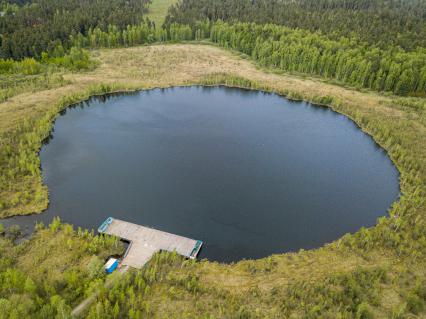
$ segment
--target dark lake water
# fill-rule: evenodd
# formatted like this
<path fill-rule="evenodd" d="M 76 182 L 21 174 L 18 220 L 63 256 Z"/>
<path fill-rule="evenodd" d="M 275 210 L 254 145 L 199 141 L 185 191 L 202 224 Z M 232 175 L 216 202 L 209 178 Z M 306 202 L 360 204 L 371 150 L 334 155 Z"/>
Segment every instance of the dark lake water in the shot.
<path fill-rule="evenodd" d="M 52 138 L 40 153 L 44 180 L 50 191 L 50 207 L 44 214 L 8 219 L 4 224 L 32 225 L 36 220 L 48 222 L 55 216 L 76 225 L 95 229 L 109 216 L 118 218 L 204 241 L 205 245 L 200 256 L 219 261 L 234 261 L 246 258 L 259 258 L 270 254 L 318 247 L 360 227 L 374 225 L 378 217 L 384 215 L 399 193 L 398 172 L 384 151 L 380 148 L 350 120 L 326 108 L 302 102 L 292 102 L 275 94 L 220 87 L 177 87 L 95 99 L 69 109 L 56 121 Z"/>

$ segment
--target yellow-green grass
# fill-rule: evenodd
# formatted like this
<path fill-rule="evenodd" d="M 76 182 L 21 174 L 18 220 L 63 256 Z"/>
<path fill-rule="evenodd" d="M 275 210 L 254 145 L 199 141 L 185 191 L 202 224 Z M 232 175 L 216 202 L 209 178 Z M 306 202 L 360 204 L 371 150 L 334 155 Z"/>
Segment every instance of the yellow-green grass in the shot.
<path fill-rule="evenodd" d="M 65 84 L 63 79 L 60 74 L 50 73 L 44 73 L 46 74 L 32 75 L 20 75 L 0 76 L 0 103 L 5 101 L 9 98 L 15 95 L 26 92 L 32 92 L 61 86 Z"/>
<path fill-rule="evenodd" d="M 156 26 L 159 27 L 163 24 L 168 11 L 169 7 L 176 3 L 177 3 L 178 0 L 152 0 L 152 1 L 148 8 L 148 12 L 147 17 L 152 21 L 154 21 Z"/>
<path fill-rule="evenodd" d="M 69 313 L 72 307 L 103 282 L 105 276 L 102 268 L 105 258 L 110 255 L 123 253 L 123 247 L 117 238 L 99 237 L 90 232 L 81 230 L 75 231 L 71 225 L 62 225 L 57 218 L 48 228 L 38 224 L 37 230 L 29 241 L 24 240 L 16 245 L 10 231 L 5 237 L 4 231 L 0 229 L 0 319 L 7 318 L 45 318 L 52 317 L 45 312 L 42 316 L 35 308 L 41 309 L 43 305 L 56 304 L 64 313 Z"/>
<path fill-rule="evenodd" d="M 47 191 L 42 184 L 37 151 L 41 146 L 41 140 L 49 134 L 54 119 L 60 110 L 72 103 L 86 99 L 91 95 L 110 92 L 194 84 L 238 86 L 271 91 L 294 98 L 322 103 L 351 118 L 386 150 L 400 172 L 401 200 L 392 207 L 389 218 L 382 218 L 374 228 L 361 230 L 354 235 L 348 235 L 318 250 L 278 255 L 256 261 L 243 261 L 230 266 L 204 261 L 187 268 L 171 268 L 169 276 L 153 283 L 152 292 L 148 298 L 153 308 L 166 317 L 185 313 L 196 318 L 201 313 L 211 313 L 215 317 L 228 317 L 222 310 L 232 306 L 228 300 L 234 300 L 238 304 L 244 303 L 251 312 L 271 317 L 280 317 L 284 310 L 279 305 L 293 299 L 299 306 L 289 310 L 289 316 L 302 317 L 304 307 L 315 294 L 322 296 L 321 282 L 363 271 L 385 270 L 388 279 L 376 285 L 380 296 L 368 305 L 369 311 L 379 318 L 387 318 L 407 303 L 407 296 L 418 282 L 426 278 L 425 196 L 426 192 L 426 143 L 425 110 L 423 101 L 385 96 L 376 93 L 356 91 L 326 83 L 316 79 L 304 79 L 289 75 L 280 75 L 266 72 L 228 51 L 207 45 L 178 44 L 147 46 L 134 48 L 92 51 L 92 56 L 99 61 L 99 67 L 91 72 L 62 74 L 67 84 L 61 87 L 37 92 L 19 94 L 0 104 L 0 132 L 2 146 L 11 148 L 8 152 L 19 159 L 9 161 L 1 159 L 1 174 L 5 175 L 16 166 L 33 167 L 32 175 L 17 175 L 1 181 L 0 199 L 4 204 L 0 212 L 1 216 L 39 212 L 47 207 Z M 183 291 L 179 298 L 168 292 L 174 281 L 172 276 L 187 276 L 189 272 L 196 275 L 203 289 L 202 293 Z M 424 318 L 426 313 L 420 312 L 416 317 Z M 334 303 L 329 311 L 338 311 Z M 22 151 L 26 157 L 19 157 Z M 277 303 L 269 304 L 268 299 Z M 302 292 L 313 290 L 311 294 Z"/>

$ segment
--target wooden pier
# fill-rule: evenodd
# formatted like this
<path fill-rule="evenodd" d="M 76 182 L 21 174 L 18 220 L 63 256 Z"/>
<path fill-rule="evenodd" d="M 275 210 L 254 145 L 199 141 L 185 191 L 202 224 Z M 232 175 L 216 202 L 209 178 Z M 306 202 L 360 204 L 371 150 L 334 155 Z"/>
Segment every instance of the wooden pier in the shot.
<path fill-rule="evenodd" d="M 113 235 L 129 242 L 129 246 L 122 260 L 122 265 L 126 265 L 135 268 L 142 268 L 156 252 L 162 250 L 171 252 L 175 251 L 179 254 L 192 259 L 196 258 L 200 250 L 202 245 L 201 241 L 188 238 L 165 232 L 144 226 L 109 217 L 99 228 L 97 232 L 105 234 Z"/>

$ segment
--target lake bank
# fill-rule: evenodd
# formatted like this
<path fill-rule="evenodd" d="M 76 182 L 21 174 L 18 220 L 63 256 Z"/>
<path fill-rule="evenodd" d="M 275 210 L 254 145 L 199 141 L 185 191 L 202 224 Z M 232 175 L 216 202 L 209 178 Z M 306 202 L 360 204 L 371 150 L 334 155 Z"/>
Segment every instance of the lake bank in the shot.
<path fill-rule="evenodd" d="M 391 208 L 388 218 L 380 218 L 376 226 L 344 237 L 317 250 L 277 255 L 254 261 L 241 261 L 232 265 L 225 265 L 209 262 L 200 262 L 185 269 L 171 268 L 169 280 L 154 282 L 150 299 L 153 307 L 162 313 L 172 315 L 179 311 L 185 312 L 187 303 L 197 304 L 198 292 L 184 292 L 183 299 L 170 295 L 164 296 L 168 308 L 157 302 L 160 292 L 169 290 L 179 276 L 196 276 L 199 287 L 203 288 L 203 305 L 219 316 L 221 307 L 236 303 L 272 316 L 283 312 L 280 306 L 271 307 L 271 303 L 290 307 L 296 312 L 301 303 L 315 305 L 320 297 L 330 301 L 331 309 L 338 309 L 323 286 L 324 282 L 337 289 L 356 289 L 361 297 L 360 302 L 367 302 L 380 291 L 381 296 L 373 310 L 380 315 L 390 317 L 396 306 L 403 308 L 411 292 L 425 277 L 425 214 L 426 150 L 423 146 L 426 142 L 425 115 L 421 107 L 416 107 L 410 99 L 350 90 L 315 79 L 267 73 L 227 51 L 206 45 L 162 45 L 124 49 L 94 51 L 92 55 L 100 61 L 100 67 L 92 72 L 63 75 L 71 84 L 57 89 L 18 95 L 0 105 L 0 129 L 3 145 L 12 145 L 11 153 L 21 150 L 19 141 L 29 141 L 21 145 L 29 158 L 23 158 L 23 164 L 35 167 L 33 174 L 23 178 L 20 174 L 3 180 L 0 197 L 2 201 L 17 198 L 12 209 L 3 207 L 2 214 L 23 214 L 45 209 L 47 205 L 47 189 L 40 188 L 42 180 L 37 160 L 37 153 L 51 129 L 52 121 L 64 107 L 86 99 L 90 96 L 104 93 L 180 85 L 200 84 L 237 86 L 275 92 L 292 98 L 330 105 L 334 110 L 351 118 L 380 145 L 386 150 L 400 172 L 401 199 Z M 1 162 L 2 176 L 8 176 L 9 163 Z M 39 201 L 34 201 L 33 193 L 39 190 Z M 388 279 L 376 281 L 383 272 Z M 344 283 L 361 282 L 355 287 Z M 359 281 L 360 277 L 368 280 Z"/>
<path fill-rule="evenodd" d="M 36 221 L 48 224 L 53 217 L 58 216 L 65 222 L 85 228 L 96 228 L 101 221 L 111 216 L 205 241 L 203 256 L 211 260 L 228 261 L 265 257 L 271 254 L 318 247 L 360 227 L 374 225 L 378 217 L 383 216 L 398 194 L 398 173 L 385 153 L 350 121 L 327 108 L 301 102 L 292 102 L 275 94 L 222 87 L 177 87 L 168 89 L 159 89 L 124 95 L 113 95 L 96 98 L 68 109 L 57 119 L 51 137 L 40 153 L 44 182 L 49 187 L 50 203 L 48 210 L 40 215 L 15 218 L 9 221 L 31 229 Z"/>

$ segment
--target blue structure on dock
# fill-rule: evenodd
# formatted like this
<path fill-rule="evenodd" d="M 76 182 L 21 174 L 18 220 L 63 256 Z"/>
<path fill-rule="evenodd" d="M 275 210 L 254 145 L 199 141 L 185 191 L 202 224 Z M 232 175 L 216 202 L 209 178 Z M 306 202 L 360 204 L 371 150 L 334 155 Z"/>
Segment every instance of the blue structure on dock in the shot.
<path fill-rule="evenodd" d="M 202 241 L 198 240 L 197 239 L 196 244 L 190 254 L 190 258 L 194 260 L 197 255 L 199 251 L 200 250 L 203 243 Z"/>
<path fill-rule="evenodd" d="M 112 217 L 108 217 L 101 225 L 98 229 L 98 232 L 101 233 L 105 233 L 109 225 L 112 223 L 113 219 Z"/>

